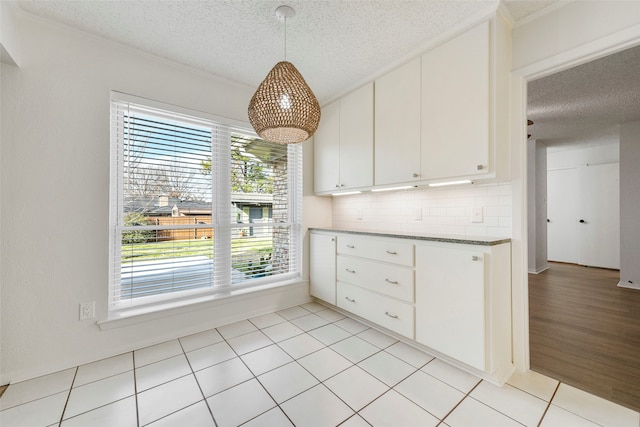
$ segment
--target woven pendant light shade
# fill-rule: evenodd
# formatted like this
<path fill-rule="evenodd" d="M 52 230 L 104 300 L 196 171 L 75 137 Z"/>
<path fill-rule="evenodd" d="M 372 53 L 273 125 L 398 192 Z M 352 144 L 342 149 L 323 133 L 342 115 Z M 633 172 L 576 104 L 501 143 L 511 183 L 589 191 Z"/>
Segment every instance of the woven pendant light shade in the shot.
<path fill-rule="evenodd" d="M 250 102 L 248 109 L 249 120 L 255 130 L 260 137 L 267 141 L 283 144 L 299 143 L 311 137 L 317 129 L 321 114 L 318 101 L 300 73 L 291 62 L 283 61 L 276 64 L 257 89 Z"/>

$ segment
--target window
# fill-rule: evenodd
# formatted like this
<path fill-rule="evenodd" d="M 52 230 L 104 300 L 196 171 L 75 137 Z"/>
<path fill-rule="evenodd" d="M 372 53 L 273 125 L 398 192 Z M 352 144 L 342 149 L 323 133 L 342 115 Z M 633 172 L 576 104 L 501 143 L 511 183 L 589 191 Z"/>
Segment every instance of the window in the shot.
<path fill-rule="evenodd" d="M 110 287 L 110 311 L 190 299 L 243 287 L 259 286 L 300 276 L 301 180 L 301 146 L 275 144 L 259 139 L 249 126 L 113 92 L 111 106 Z"/>

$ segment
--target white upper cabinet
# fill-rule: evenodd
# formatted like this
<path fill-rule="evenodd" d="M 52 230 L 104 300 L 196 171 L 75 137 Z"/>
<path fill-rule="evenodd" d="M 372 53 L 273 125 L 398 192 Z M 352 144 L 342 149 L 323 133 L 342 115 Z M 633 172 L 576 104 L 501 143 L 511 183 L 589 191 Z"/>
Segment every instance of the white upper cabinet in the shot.
<path fill-rule="evenodd" d="M 482 23 L 424 54 L 422 58 L 422 85 L 421 164 L 422 178 L 429 181 L 463 177 L 499 178 L 508 168 L 508 157 L 508 122 L 507 97 L 509 82 L 508 41 L 507 32 L 500 17 L 496 16 L 493 20 Z"/>
<path fill-rule="evenodd" d="M 314 139 L 315 170 L 314 185 L 316 193 L 330 193 L 343 190 L 371 187 L 373 182 L 373 83 L 369 83 L 335 102 L 326 106 L 322 110 L 322 118 Z"/>
<path fill-rule="evenodd" d="M 315 193 L 327 194 L 342 190 L 425 184 L 462 179 L 486 182 L 508 180 L 510 168 L 509 136 L 510 130 L 510 28 L 501 15 L 497 15 L 443 42 L 422 55 L 382 76 L 372 83 L 323 108 L 321 123 L 315 138 Z"/>
<path fill-rule="evenodd" d="M 320 124 L 314 136 L 314 189 L 316 193 L 335 191 L 340 181 L 339 171 L 340 157 L 340 103 L 337 101 L 322 108 Z"/>
<path fill-rule="evenodd" d="M 375 185 L 382 185 L 421 180 L 420 161 L 421 142 L 420 127 L 420 108 L 421 102 L 420 95 L 420 57 L 387 74 L 375 81 Z"/>

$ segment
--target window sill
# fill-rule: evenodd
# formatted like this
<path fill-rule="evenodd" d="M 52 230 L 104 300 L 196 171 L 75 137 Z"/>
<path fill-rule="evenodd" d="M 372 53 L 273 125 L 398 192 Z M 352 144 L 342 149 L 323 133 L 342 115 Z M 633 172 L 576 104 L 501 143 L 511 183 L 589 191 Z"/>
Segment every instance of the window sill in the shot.
<path fill-rule="evenodd" d="M 218 304 L 222 304 L 232 299 L 236 301 L 254 298 L 274 293 L 281 292 L 283 287 L 308 286 L 308 282 L 298 278 L 251 287 L 241 288 L 226 287 L 218 290 L 214 293 L 195 297 L 187 300 L 173 301 L 148 307 L 133 308 L 113 313 L 108 319 L 96 322 L 101 331 L 105 331 L 146 322 L 199 310 L 208 309 Z"/>

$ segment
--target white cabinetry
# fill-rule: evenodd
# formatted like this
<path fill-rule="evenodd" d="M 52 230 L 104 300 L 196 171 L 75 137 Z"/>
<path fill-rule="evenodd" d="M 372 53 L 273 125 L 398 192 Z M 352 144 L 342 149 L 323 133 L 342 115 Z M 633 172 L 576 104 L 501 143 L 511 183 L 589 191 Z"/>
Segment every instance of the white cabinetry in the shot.
<path fill-rule="evenodd" d="M 498 14 L 429 50 L 421 56 L 385 74 L 372 83 L 324 108 L 321 123 L 315 138 L 315 193 L 326 194 L 341 190 L 402 185 L 424 185 L 429 183 L 463 179 L 491 181 L 509 179 L 510 75 L 510 30 L 505 20 Z M 375 143 L 371 144 L 371 134 L 375 128 Z M 375 109 L 372 87 L 375 83 Z"/>
<path fill-rule="evenodd" d="M 413 243 L 384 238 L 370 238 L 338 235 L 337 273 L 337 305 L 342 308 L 406 337 L 414 339 L 414 296 Z"/>
<path fill-rule="evenodd" d="M 383 76 L 375 81 L 375 185 L 381 185 L 420 180 L 420 146 L 421 142 L 420 127 L 420 78 L 420 58 L 418 58 Z"/>
<path fill-rule="evenodd" d="M 483 242 L 457 243 L 340 232 L 327 232 L 311 232 L 311 294 L 382 328 L 413 345 L 435 354 L 449 362 L 499 384 L 504 383 L 513 370 L 511 354 L 511 268 L 510 243 L 487 244 Z M 325 233 L 321 241 L 315 233 Z M 315 251 L 325 251 L 322 256 Z"/>
<path fill-rule="evenodd" d="M 336 304 L 336 235 L 317 233 L 310 233 L 310 294 L 315 297 L 334 305 Z"/>
<path fill-rule="evenodd" d="M 314 138 L 314 154 L 315 158 L 314 185 L 316 193 L 323 194 L 350 189 L 372 187 L 373 180 L 373 84 L 370 83 L 322 109 L 322 119 Z"/>
<path fill-rule="evenodd" d="M 421 168 L 423 180 L 435 180 L 461 177 L 472 178 L 477 177 L 490 178 L 506 174 L 508 162 L 508 106 L 509 74 L 508 33 L 505 22 L 497 15 L 493 20 L 484 22 L 424 54 L 422 58 L 422 99 Z"/>
<path fill-rule="evenodd" d="M 466 365 L 491 374 L 504 370 L 511 364 L 510 338 L 511 334 L 510 259 L 510 244 L 491 246 L 475 246 L 440 243 L 417 245 L 416 252 L 416 341 Z"/>

